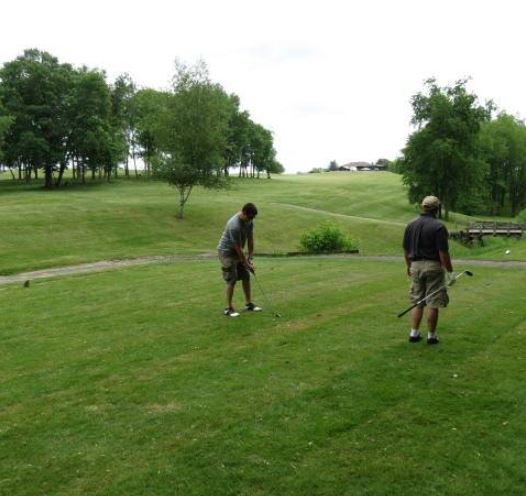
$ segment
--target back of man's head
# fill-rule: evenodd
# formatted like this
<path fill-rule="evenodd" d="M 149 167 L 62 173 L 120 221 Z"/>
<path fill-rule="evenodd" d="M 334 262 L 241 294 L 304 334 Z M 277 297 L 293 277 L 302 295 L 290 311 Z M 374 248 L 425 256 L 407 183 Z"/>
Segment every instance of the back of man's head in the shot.
<path fill-rule="evenodd" d="M 242 207 L 242 211 L 249 219 L 253 219 L 258 213 L 258 211 L 256 207 L 253 203 L 247 203 Z"/>
<path fill-rule="evenodd" d="M 427 196 L 422 200 L 421 205 L 421 207 L 424 213 L 436 213 L 438 210 L 440 206 L 440 200 L 435 196 Z"/>

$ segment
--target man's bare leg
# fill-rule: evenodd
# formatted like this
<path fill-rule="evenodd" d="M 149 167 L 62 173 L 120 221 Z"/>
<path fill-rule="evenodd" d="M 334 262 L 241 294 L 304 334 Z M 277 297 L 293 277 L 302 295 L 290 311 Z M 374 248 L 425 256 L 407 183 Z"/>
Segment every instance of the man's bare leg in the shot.
<path fill-rule="evenodd" d="M 437 308 L 428 308 L 427 318 L 428 332 L 428 337 L 435 336 L 438 320 L 439 313 L 439 309 Z"/>
<path fill-rule="evenodd" d="M 429 308 L 427 311 L 427 340 L 428 344 L 438 344 L 438 338 L 436 334 L 436 330 L 438 322 L 438 308 Z"/>
<path fill-rule="evenodd" d="M 410 342 L 419 342 L 422 338 L 419 331 L 420 324 L 423 316 L 423 307 L 419 307 L 417 306 L 412 309 L 410 314 L 411 328 L 409 339 Z"/>
<path fill-rule="evenodd" d="M 251 297 L 251 286 L 250 279 L 243 279 L 242 282 L 243 291 L 245 296 L 245 303 L 248 304 L 252 302 Z"/>
<path fill-rule="evenodd" d="M 235 284 L 227 284 L 226 287 L 226 296 L 227 308 L 233 308 L 233 303 L 232 305 L 233 300 L 233 296 L 234 292 Z"/>
<path fill-rule="evenodd" d="M 417 306 L 412 309 L 411 314 L 411 326 L 412 330 L 414 330 L 418 331 L 420 326 L 421 321 L 423 316 L 424 308 L 422 307 Z"/>

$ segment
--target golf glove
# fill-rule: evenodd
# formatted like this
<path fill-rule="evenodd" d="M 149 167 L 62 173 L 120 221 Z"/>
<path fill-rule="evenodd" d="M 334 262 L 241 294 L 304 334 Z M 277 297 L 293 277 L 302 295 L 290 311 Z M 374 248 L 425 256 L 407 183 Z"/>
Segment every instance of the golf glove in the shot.
<path fill-rule="evenodd" d="M 446 275 L 446 282 L 447 286 L 451 286 L 456 282 L 455 275 L 453 272 L 447 272 Z"/>

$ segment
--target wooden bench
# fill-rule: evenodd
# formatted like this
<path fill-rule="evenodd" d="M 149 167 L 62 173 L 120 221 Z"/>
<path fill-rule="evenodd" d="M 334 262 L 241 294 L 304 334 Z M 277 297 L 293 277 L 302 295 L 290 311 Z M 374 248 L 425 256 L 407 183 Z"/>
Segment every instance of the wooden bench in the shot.
<path fill-rule="evenodd" d="M 451 233 L 451 238 L 460 240 L 462 242 L 469 244 L 473 243 L 473 241 L 477 241 L 483 245 L 483 236 L 501 236 L 521 238 L 526 229 L 526 225 L 504 222 L 476 222 L 470 224 L 467 228 L 457 233 Z"/>

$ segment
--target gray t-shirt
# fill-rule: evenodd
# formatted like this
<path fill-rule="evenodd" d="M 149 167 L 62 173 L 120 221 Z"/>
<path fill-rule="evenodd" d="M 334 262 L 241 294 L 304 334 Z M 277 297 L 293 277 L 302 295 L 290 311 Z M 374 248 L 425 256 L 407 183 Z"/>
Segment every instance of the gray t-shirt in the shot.
<path fill-rule="evenodd" d="M 234 246 L 237 242 L 243 249 L 248 238 L 253 235 L 253 230 L 254 228 L 253 221 L 244 222 L 240 219 L 239 213 L 231 217 L 226 224 L 224 231 L 217 247 L 218 250 L 234 255 L 236 254 Z"/>

